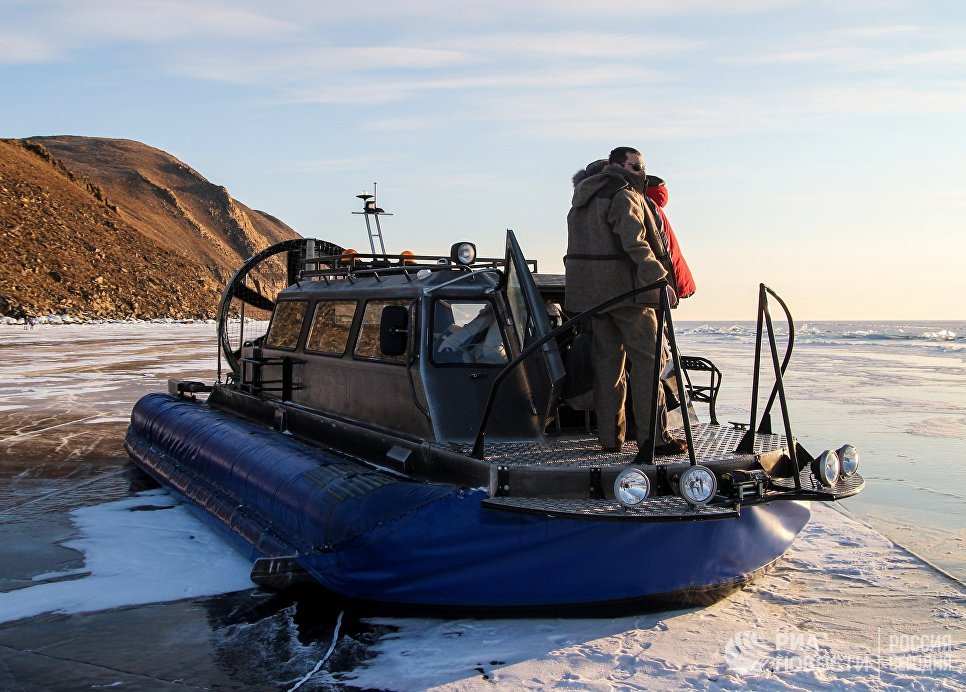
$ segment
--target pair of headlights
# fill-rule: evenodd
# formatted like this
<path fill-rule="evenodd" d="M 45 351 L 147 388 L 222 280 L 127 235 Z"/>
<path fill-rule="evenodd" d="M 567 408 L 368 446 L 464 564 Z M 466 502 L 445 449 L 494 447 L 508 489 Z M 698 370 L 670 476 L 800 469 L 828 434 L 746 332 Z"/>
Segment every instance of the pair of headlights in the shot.
<path fill-rule="evenodd" d="M 678 495 L 693 507 L 703 506 L 714 497 L 717 491 L 717 482 L 713 472 L 706 467 L 699 465 L 692 465 L 682 472 L 678 480 Z M 651 493 L 651 481 L 642 468 L 631 466 L 622 471 L 615 480 L 614 493 L 619 502 L 626 507 L 634 507 L 640 505 Z"/>
<path fill-rule="evenodd" d="M 850 477 L 856 474 L 859 466 L 859 452 L 852 444 L 847 444 L 835 451 L 826 450 L 812 462 L 812 472 L 820 483 L 826 487 L 833 487 L 841 477 Z M 693 507 L 703 506 L 713 498 L 717 491 L 717 481 L 713 472 L 706 467 L 699 465 L 692 465 L 682 472 L 678 480 L 677 494 Z M 635 466 L 629 466 L 619 474 L 614 485 L 614 495 L 619 502 L 626 507 L 634 507 L 639 505 L 650 496 L 652 483 L 644 470 Z"/>
<path fill-rule="evenodd" d="M 851 477 L 857 472 L 859 465 L 859 452 L 852 444 L 845 444 L 836 451 L 826 450 L 819 455 L 812 463 L 812 473 L 821 485 L 825 487 L 834 487 L 841 477 Z"/>

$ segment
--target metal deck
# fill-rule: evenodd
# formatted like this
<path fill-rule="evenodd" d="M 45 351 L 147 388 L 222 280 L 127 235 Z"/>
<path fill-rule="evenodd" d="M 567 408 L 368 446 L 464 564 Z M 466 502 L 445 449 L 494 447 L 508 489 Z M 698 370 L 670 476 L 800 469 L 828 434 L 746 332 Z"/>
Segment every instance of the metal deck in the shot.
<path fill-rule="evenodd" d="M 484 453 L 486 461 L 499 465 L 512 467 L 521 465 L 555 467 L 600 468 L 625 466 L 632 462 L 637 453 L 637 445 L 633 442 L 626 442 L 620 452 L 603 452 L 595 435 L 562 435 L 558 437 L 548 437 L 541 443 L 528 443 L 490 442 L 485 444 Z M 746 455 L 734 452 L 746 431 L 729 425 L 717 425 L 705 423 L 694 426 L 692 430 L 697 463 L 737 460 Z M 754 450 L 756 454 L 777 450 L 788 446 L 784 435 L 770 434 L 757 434 Z M 655 457 L 656 465 L 688 461 L 688 454 Z M 468 454 L 472 447 L 459 445 L 458 451 Z M 683 437 L 684 431 L 679 429 L 678 434 Z"/>
<path fill-rule="evenodd" d="M 686 521 L 733 518 L 739 516 L 738 512 L 734 507 L 711 506 L 692 507 L 681 498 L 673 496 L 650 497 L 637 507 L 629 508 L 612 499 L 568 499 L 509 497 L 496 497 L 485 499 L 482 505 L 496 509 L 570 518 L 641 521 Z"/>
<path fill-rule="evenodd" d="M 832 500 L 845 498 L 858 494 L 865 486 L 865 479 L 859 474 L 849 477 L 841 477 L 836 484 L 831 488 L 823 486 L 817 481 L 809 468 L 804 468 L 799 475 L 802 490 L 813 494 L 816 499 Z M 772 485 L 775 489 L 790 491 L 795 490 L 794 478 L 777 478 L 772 480 Z"/>
<path fill-rule="evenodd" d="M 483 505 L 492 509 L 537 514 L 571 519 L 652 522 L 728 519 L 740 516 L 737 504 L 720 495 L 716 501 L 701 507 L 692 507 L 681 498 L 671 495 L 650 496 L 639 506 L 628 509 L 611 497 L 596 496 L 590 492 L 612 483 L 619 470 L 632 462 L 637 452 L 635 443 L 625 444 L 622 452 L 604 453 L 593 436 L 564 436 L 538 444 L 490 443 L 485 448 L 486 460 L 500 471 L 497 479 L 501 492 L 483 501 Z M 700 424 L 692 430 L 697 462 L 708 465 L 747 461 L 750 455 L 734 451 L 745 435 L 745 429 L 711 424 Z M 796 490 L 794 478 L 772 478 L 767 501 L 789 499 L 831 501 L 854 495 L 862 489 L 864 481 L 860 475 L 842 479 L 832 488 L 821 487 L 807 467 L 800 471 L 801 490 Z M 753 451 L 756 455 L 788 448 L 785 436 L 774 434 L 757 434 Z M 585 478 L 585 485 L 551 486 L 537 480 L 551 470 Z M 657 467 L 690 461 L 687 454 L 655 458 Z M 761 500 L 750 498 L 739 504 L 749 505 L 758 504 Z M 581 490 L 592 495 L 577 496 Z"/>

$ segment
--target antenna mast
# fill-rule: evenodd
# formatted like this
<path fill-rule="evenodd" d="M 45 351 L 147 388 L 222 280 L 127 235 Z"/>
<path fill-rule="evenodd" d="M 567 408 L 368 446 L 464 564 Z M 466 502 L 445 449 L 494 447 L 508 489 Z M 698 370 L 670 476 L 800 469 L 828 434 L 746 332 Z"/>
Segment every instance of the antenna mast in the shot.
<path fill-rule="evenodd" d="M 365 189 L 356 197 L 363 200 L 363 211 L 359 212 L 351 212 L 354 214 L 360 214 L 364 215 L 372 254 L 377 255 L 375 242 L 377 238 L 381 252 L 384 257 L 386 253 L 379 217 L 382 215 L 393 215 L 390 213 L 386 213 L 383 209 L 378 207 L 376 199 L 377 183 L 373 182 L 373 194 L 369 195 L 368 190 Z M 375 223 L 375 231 L 370 221 L 370 216 L 374 217 Z"/>

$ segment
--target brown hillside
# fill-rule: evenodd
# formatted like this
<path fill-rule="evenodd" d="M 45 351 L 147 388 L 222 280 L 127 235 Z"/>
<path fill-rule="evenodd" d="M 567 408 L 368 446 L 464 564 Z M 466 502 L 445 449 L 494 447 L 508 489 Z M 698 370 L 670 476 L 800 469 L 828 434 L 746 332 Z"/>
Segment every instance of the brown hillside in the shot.
<path fill-rule="evenodd" d="M 222 286 L 244 259 L 266 246 L 299 235 L 276 218 L 249 208 L 232 199 L 226 189 L 210 183 L 194 170 L 164 152 L 133 141 L 70 137 L 0 141 L 0 315 L 68 313 L 77 317 L 213 317 Z"/>

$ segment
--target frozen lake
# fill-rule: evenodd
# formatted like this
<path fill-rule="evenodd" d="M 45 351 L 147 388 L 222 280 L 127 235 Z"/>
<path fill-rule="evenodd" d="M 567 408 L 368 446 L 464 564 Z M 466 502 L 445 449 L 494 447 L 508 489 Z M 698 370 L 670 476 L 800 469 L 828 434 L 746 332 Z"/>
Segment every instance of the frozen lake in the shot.
<path fill-rule="evenodd" d="M 851 441 L 862 450 L 867 489 L 842 510 L 814 506 L 813 519 L 777 568 L 746 589 L 711 607 L 617 618 L 511 620 L 392 618 L 358 611 L 316 588 L 280 595 L 253 588 L 248 578 L 250 565 L 173 498 L 152 486 L 128 463 L 122 444 L 132 403 L 146 393 L 164 389 L 167 377 L 212 379 L 216 365 L 214 325 L 88 325 L 0 329 L 0 669 L 0 689 L 181 689 L 185 687 L 248 689 L 321 689 L 345 686 L 400 689 L 489 687 L 599 689 L 757 688 L 966 689 L 966 589 L 966 377 L 964 324 L 815 324 L 801 325 L 787 381 L 794 433 L 813 454 Z M 677 324 L 681 351 L 710 358 L 725 372 L 718 419 L 746 420 L 754 344 L 752 324 Z"/>

